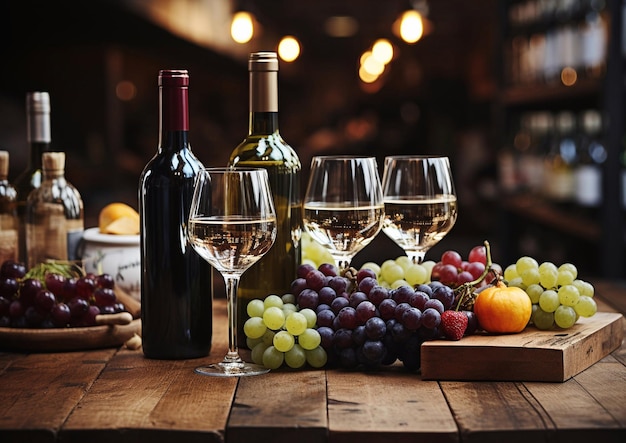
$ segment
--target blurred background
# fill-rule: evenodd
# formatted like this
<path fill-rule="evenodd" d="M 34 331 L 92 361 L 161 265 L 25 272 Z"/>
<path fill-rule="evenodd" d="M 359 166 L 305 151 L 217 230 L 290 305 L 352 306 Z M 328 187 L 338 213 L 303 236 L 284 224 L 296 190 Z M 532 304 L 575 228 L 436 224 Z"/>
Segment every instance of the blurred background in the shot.
<path fill-rule="evenodd" d="M 23 0 L 3 2 L 0 7 L 3 67 L 0 71 L 0 148 L 10 152 L 10 180 L 25 168 L 27 160 L 25 94 L 29 91 L 49 91 L 51 99 L 52 145 L 67 152 L 66 176 L 83 194 L 86 227 L 95 226 L 100 209 L 108 203 L 119 200 L 137 208 L 137 187 L 142 169 L 156 151 L 158 140 L 158 70 L 179 67 L 190 71 L 190 127 L 192 148 L 206 166 L 225 165 L 231 151 L 248 132 L 247 54 L 256 50 L 277 50 L 285 35 L 297 39 L 300 54 L 292 61 L 281 60 L 279 79 L 280 132 L 298 153 L 303 165 L 303 189 L 312 155 L 336 153 L 375 155 L 380 165 L 387 154 L 442 154 L 450 157 L 459 200 L 459 217 L 453 231 L 426 256 L 436 261 L 445 249 L 457 249 L 464 256 L 474 246 L 489 239 L 497 261 L 506 264 L 523 254 L 557 262 L 574 261 L 585 271 L 599 275 L 623 276 L 624 240 L 620 166 L 606 166 L 620 163 L 623 89 L 622 68 L 622 37 L 616 40 L 619 69 L 610 70 L 611 35 L 608 23 L 621 23 L 621 0 L 507 0 L 322 0 L 309 2 L 286 0 L 126 0 L 56 1 Z M 582 112 L 590 108 L 614 115 L 613 125 L 601 132 L 609 157 L 603 167 L 603 202 L 591 207 L 578 204 L 574 198 L 558 201 L 537 192 L 520 178 L 521 162 L 532 150 L 520 147 L 519 137 L 531 135 L 527 123 L 530 112 Z M 564 51 L 549 52 L 548 38 L 566 28 L 580 39 L 562 43 L 584 48 L 584 31 L 594 24 L 594 60 L 581 54 L 573 69 L 581 74 L 579 80 L 551 81 L 546 68 Z M 394 54 L 383 67 L 364 74 L 364 55 L 381 38 L 390 43 Z M 231 34 L 233 20 L 243 12 L 250 16 L 253 29 L 251 38 Z M 359 260 L 381 255 L 376 243 L 393 258 L 398 252 L 382 233 L 374 246 L 365 249 Z M 514 150 L 515 174 L 504 168 L 509 151 Z M 607 88 L 617 84 L 616 103 L 608 101 Z M 415 20 L 403 26 L 411 35 L 401 35 L 403 17 Z M 532 213 L 537 206 L 551 212 L 548 216 Z M 534 154 L 549 158 L 547 150 Z"/>

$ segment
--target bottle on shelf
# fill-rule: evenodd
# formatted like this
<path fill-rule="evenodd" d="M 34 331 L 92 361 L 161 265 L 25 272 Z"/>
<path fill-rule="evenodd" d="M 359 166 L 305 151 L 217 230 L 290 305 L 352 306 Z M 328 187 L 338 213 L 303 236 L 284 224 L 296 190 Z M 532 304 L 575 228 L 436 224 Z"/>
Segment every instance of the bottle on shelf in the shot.
<path fill-rule="evenodd" d="M 245 139 L 232 151 L 229 162 L 229 166 L 261 167 L 267 169 L 277 214 L 278 228 L 275 244 L 265 256 L 242 275 L 238 292 L 238 315 L 237 320 L 241 347 L 246 347 L 243 324 L 247 318 L 246 307 L 248 301 L 255 298 L 263 299 L 270 294 L 281 295 L 289 291 L 301 259 L 301 242 L 302 216 L 300 188 L 301 163 L 295 150 L 284 141 L 279 132 L 278 95 L 278 60 L 275 52 L 256 52 L 249 55 L 249 132 Z"/>
<path fill-rule="evenodd" d="M 78 260 L 77 251 L 84 229 L 84 221 L 83 202 L 79 192 L 65 177 L 65 152 L 45 152 L 42 156 L 42 180 L 41 185 L 29 194 L 26 206 L 26 231 L 27 263 L 29 268 L 49 260 Z"/>
<path fill-rule="evenodd" d="M 578 146 L 579 150 L 577 166 L 575 172 L 575 200 L 579 205 L 587 207 L 598 207 L 602 202 L 602 166 L 607 157 L 607 151 L 602 139 L 603 129 L 602 117 L 600 112 L 595 109 L 591 109 L 584 111 L 581 115 L 581 138 Z"/>
<path fill-rule="evenodd" d="M 17 215 L 17 192 L 14 186 L 8 181 L 9 159 L 9 153 L 6 151 L 0 151 L 0 263 L 9 260 L 18 261 L 18 229 L 19 223 Z"/>
<path fill-rule="evenodd" d="M 41 185 L 42 177 L 42 157 L 43 153 L 51 151 L 50 98 L 48 92 L 40 91 L 26 93 L 27 142 L 29 147 L 29 159 L 26 167 L 16 178 L 13 183 L 17 192 L 17 211 L 19 223 L 19 232 L 18 239 L 19 243 L 18 258 L 21 262 L 27 263 L 26 236 L 26 201 L 30 193 Z"/>
<path fill-rule="evenodd" d="M 557 202 L 565 203 L 573 200 L 575 187 L 574 176 L 574 171 L 577 154 L 576 120 L 573 112 L 568 110 L 558 112 L 555 121 L 555 139 L 550 151 L 546 159 L 544 174 L 544 190 L 547 197 Z"/>
<path fill-rule="evenodd" d="M 203 357 L 209 354 L 212 340 L 212 267 L 200 257 L 187 240 L 186 231 L 196 175 L 203 165 L 192 151 L 189 139 L 189 112 L 188 108 L 189 74 L 187 70 L 161 70 L 158 75 L 159 97 L 159 140 L 156 154 L 149 161 L 141 174 L 139 186 L 140 237 L 142 346 L 144 355 L 148 358 L 163 359 L 182 359 Z"/>

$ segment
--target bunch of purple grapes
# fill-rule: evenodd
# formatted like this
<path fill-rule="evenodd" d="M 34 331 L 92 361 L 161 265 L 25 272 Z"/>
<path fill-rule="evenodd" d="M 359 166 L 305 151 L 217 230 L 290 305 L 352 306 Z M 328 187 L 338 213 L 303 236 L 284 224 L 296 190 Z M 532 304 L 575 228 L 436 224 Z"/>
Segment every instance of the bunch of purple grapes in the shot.
<path fill-rule="evenodd" d="M 347 369 L 364 368 L 371 369 L 401 361 L 404 367 L 410 370 L 418 370 L 420 366 L 420 348 L 424 341 L 444 337 L 439 328 L 443 311 L 452 308 L 455 298 L 453 289 L 437 281 L 415 287 L 405 286 L 390 290 L 378 284 L 374 271 L 366 268 L 359 270 L 354 281 L 340 275 L 333 264 L 322 264 L 316 270 L 312 265 L 304 264 L 298 268 L 297 277 L 292 283 L 291 289 L 296 298 L 299 309 L 312 308 L 317 314 L 317 329 L 322 339 L 321 345 L 328 353 L 328 364 Z M 469 318 L 467 334 L 471 334 L 477 325 L 475 318 Z"/>
<path fill-rule="evenodd" d="M 28 276 L 26 268 L 23 264 L 12 260 L 6 260 L 0 267 L 0 327 L 31 328 L 57 328 L 91 326 L 96 325 L 96 316 L 100 314 L 111 314 L 126 311 L 124 305 L 118 301 L 114 291 L 114 278 L 108 274 L 95 275 L 90 273 L 79 277 L 68 277 L 59 273 L 47 272 L 42 279 Z"/>

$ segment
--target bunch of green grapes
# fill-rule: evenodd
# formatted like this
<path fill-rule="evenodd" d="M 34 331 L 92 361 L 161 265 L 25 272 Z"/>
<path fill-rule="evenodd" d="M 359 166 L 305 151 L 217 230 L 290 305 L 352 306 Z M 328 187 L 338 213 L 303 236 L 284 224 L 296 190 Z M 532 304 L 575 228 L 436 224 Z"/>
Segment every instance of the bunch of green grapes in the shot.
<path fill-rule="evenodd" d="M 307 308 L 298 310 L 294 294 L 286 294 L 281 297 L 277 295 L 269 295 L 264 300 L 254 299 L 249 301 L 246 308 L 249 318 L 244 324 L 244 332 L 246 336 L 246 344 L 251 350 L 251 357 L 254 363 L 262 365 L 270 369 L 277 369 L 284 364 L 295 369 L 303 367 L 306 363 L 315 368 L 322 368 L 327 362 L 327 353 L 321 346 L 321 336 L 315 328 L 317 319 L 315 311 Z"/>
<path fill-rule="evenodd" d="M 435 265 L 435 261 L 425 261 L 420 264 L 414 263 L 408 256 L 400 256 L 395 259 L 389 259 L 384 261 L 380 266 L 373 262 L 364 263 L 360 269 L 371 269 L 375 274 L 380 286 L 390 289 L 395 289 L 401 286 L 416 286 L 422 284 L 426 284 L 430 282 L 432 269 Z"/>
<path fill-rule="evenodd" d="M 592 317 L 597 311 L 597 307 L 594 297 L 594 288 L 592 284 L 578 278 L 578 270 L 572 263 L 566 263 L 557 267 L 554 263 L 546 262 L 539 264 L 533 257 L 523 256 L 514 264 L 509 265 L 504 272 L 504 279 L 508 281 L 508 286 L 517 286 L 525 290 L 533 304 L 533 313 L 530 321 L 539 329 L 546 330 L 556 326 L 563 329 L 571 328 L 580 317 Z"/>
<path fill-rule="evenodd" d="M 304 232 L 302 233 L 301 242 L 302 254 L 301 263 L 306 263 L 310 264 L 316 269 L 321 265 L 325 263 L 335 263 L 334 258 L 326 248 L 316 241 L 312 239 L 308 233 Z"/>

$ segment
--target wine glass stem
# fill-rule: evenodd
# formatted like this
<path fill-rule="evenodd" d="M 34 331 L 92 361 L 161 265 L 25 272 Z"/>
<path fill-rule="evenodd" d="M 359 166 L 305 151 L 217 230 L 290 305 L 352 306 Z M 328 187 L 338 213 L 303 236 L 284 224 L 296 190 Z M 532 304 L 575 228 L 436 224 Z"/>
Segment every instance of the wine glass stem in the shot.
<path fill-rule="evenodd" d="M 225 277 L 226 291 L 228 311 L 229 329 L 229 350 L 224 359 L 231 362 L 242 361 L 238 353 L 237 340 L 237 292 L 239 281 L 239 276 L 231 274 Z"/>
<path fill-rule="evenodd" d="M 425 255 L 425 251 L 421 251 L 417 252 L 412 252 L 408 253 L 409 256 L 411 260 L 414 264 L 420 264 L 423 262 Z"/>

